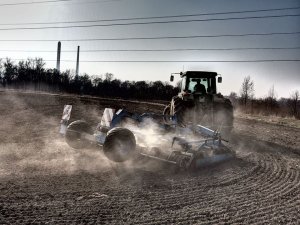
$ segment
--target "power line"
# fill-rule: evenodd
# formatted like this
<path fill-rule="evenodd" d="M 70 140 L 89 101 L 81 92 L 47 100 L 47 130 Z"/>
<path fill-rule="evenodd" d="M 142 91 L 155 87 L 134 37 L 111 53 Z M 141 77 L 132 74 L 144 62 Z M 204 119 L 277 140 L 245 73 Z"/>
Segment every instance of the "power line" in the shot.
<path fill-rule="evenodd" d="M 108 19 L 90 20 L 86 20 L 68 21 L 48 22 L 38 22 L 18 23 L 1 23 L 0 25 L 30 25 L 49 24 L 58 24 L 79 23 L 86 23 L 103 22 L 124 21 L 136 20 L 157 19 L 175 18 L 186 17 L 206 16 L 213 15 L 218 15 L 239 14 L 247 13 L 262 12 L 267 12 L 276 11 L 291 10 L 300 9 L 300 7 L 290 7 L 288 8 L 275 8 L 271 9 L 251 10 L 237 11 L 221 12 L 207 13 L 187 14 L 178 15 L 164 16 L 141 17 L 125 18 Z"/>
<path fill-rule="evenodd" d="M 256 47 L 236 48 L 184 48 L 178 49 L 180 48 L 174 49 L 106 49 L 86 50 L 81 50 L 81 52 L 164 52 L 185 51 L 233 51 L 254 50 L 295 50 L 300 49 L 300 45 L 295 47 Z M 55 53 L 58 51 L 54 50 L 6 50 L 0 49 L 0 52 L 32 52 L 51 53 Z M 61 51 L 64 52 L 78 52 L 75 50 L 64 50 L 66 51 Z"/>
<path fill-rule="evenodd" d="M 77 0 L 48 0 L 46 1 L 34 1 L 28 2 L 12 3 L 4 3 L 0 4 L 0 7 L 5 6 L 12 6 L 25 5 L 38 4 L 51 3 L 68 2 L 72 2 Z M 119 1 L 117 0 L 102 0 L 97 2 L 104 2 L 115 1 Z"/>
<path fill-rule="evenodd" d="M 299 62 L 300 60 L 300 59 L 261 59 L 257 60 L 81 60 L 80 63 L 251 63 L 270 62 Z M 77 62 L 74 60 L 62 60 L 60 61 L 67 62 Z M 24 59 L 10 59 L 13 60 L 20 61 L 24 61 Z M 42 60 L 45 61 L 51 61 L 55 62 L 57 60 Z M 0 58 L 2 60 L 6 58 Z"/>
<path fill-rule="evenodd" d="M 73 0 L 49 0 L 47 1 L 41 1 L 29 2 L 13 3 L 4 3 L 0 4 L 0 6 L 10 6 L 21 5 L 36 4 L 51 3 L 62 2 L 66 2 L 75 1 Z"/>
<path fill-rule="evenodd" d="M 300 14 L 289 14 L 285 15 L 280 15 L 258 16 L 240 17 L 222 18 L 200 19 L 179 20 L 167 21 L 156 21 L 142 22 L 120 23 L 101 24 L 79 25 L 55 26 L 32 27 L 26 27 L 4 28 L 0 28 L 0 31 L 17 30 L 36 30 L 53 29 L 57 29 L 76 28 L 80 28 L 101 27 L 122 26 L 141 25 L 162 24 L 178 23 L 199 22 L 205 22 L 220 21 L 237 20 L 258 19 L 274 18 L 293 17 L 299 17 L 300 15 Z"/>
<path fill-rule="evenodd" d="M 261 33 L 256 33 L 234 34 L 230 34 L 208 35 L 201 35 L 179 36 L 171 36 L 149 37 L 133 37 L 111 38 L 94 38 L 72 39 L 59 39 L 61 40 L 55 39 L 20 39 L 16 40 L 12 39 L 4 39 L 0 40 L 0 42 L 58 42 L 56 41 L 72 42 L 77 41 L 75 42 L 86 41 L 119 41 L 140 40 L 151 40 L 172 39 L 184 39 L 205 38 L 209 38 L 230 37 L 237 37 L 258 36 L 263 36 L 284 35 L 295 35 L 300 34 L 300 30 L 295 32 L 283 32 Z"/>
<path fill-rule="evenodd" d="M 194 63 L 198 62 L 207 63 L 231 63 L 229 62 L 236 63 L 240 63 L 263 62 L 299 62 L 300 60 L 300 59 L 276 59 L 278 60 L 270 59 L 266 59 L 261 60 L 144 60 L 146 61 L 140 60 L 136 61 L 126 60 L 118 60 L 120 61 L 115 60 L 111 60 L 93 61 L 94 60 L 88 61 L 80 61 L 82 62 L 91 63 L 95 63 L 99 62 L 104 63 L 166 63 L 170 62 L 170 63 L 174 62 L 175 63 L 179 62 L 188 63 Z M 66 62 L 74 62 L 76 61 L 70 60 L 63 60 Z"/>

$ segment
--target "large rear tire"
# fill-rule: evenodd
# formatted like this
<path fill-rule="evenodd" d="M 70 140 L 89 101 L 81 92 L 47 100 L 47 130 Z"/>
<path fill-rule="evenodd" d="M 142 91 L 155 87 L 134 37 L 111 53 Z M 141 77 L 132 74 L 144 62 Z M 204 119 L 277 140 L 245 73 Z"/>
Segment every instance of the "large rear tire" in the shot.
<path fill-rule="evenodd" d="M 189 123 L 196 124 L 200 124 L 214 130 L 221 128 L 220 133 L 224 136 L 230 137 L 231 130 L 233 129 L 233 107 L 229 99 L 225 99 L 221 102 L 217 102 L 207 103 L 210 105 L 198 105 L 188 104 L 176 95 L 172 100 L 170 105 L 166 106 L 164 111 L 164 115 L 175 115 L 177 119 L 177 124 L 182 127 L 184 127 Z"/>
<path fill-rule="evenodd" d="M 229 136 L 233 128 L 233 123 L 234 119 L 233 112 L 233 107 L 230 101 L 231 100 L 225 99 L 225 101 L 226 102 L 222 103 L 215 104 L 214 109 L 214 121 L 215 129 L 221 127 L 220 133 L 221 131 L 222 136 Z"/>
<path fill-rule="evenodd" d="M 109 159 L 116 162 L 123 162 L 133 157 L 134 154 L 136 149 L 136 140 L 134 134 L 129 130 L 125 128 L 118 127 L 111 130 L 107 133 L 107 136 L 104 143 L 103 148 L 104 153 L 108 159 Z"/>
<path fill-rule="evenodd" d="M 79 120 L 71 123 L 67 128 L 65 136 L 66 141 L 70 147 L 77 149 L 82 149 L 87 148 L 91 146 L 91 141 L 90 141 L 84 138 L 86 134 L 91 135 L 93 135 L 93 130 L 90 125 L 88 125 L 85 121 Z"/>
<path fill-rule="evenodd" d="M 163 120 L 165 124 L 170 124 L 171 120 L 171 105 L 169 104 L 164 108 L 163 113 Z"/>

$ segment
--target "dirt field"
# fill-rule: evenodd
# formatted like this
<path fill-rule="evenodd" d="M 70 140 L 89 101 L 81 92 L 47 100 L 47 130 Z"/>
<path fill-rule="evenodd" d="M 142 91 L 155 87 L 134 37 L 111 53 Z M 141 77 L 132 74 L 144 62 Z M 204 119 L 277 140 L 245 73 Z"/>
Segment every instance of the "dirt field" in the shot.
<path fill-rule="evenodd" d="M 124 107 L 132 111 L 140 112 L 151 111 L 160 113 L 163 107 L 159 104 L 151 105 L 135 102 L 114 101 L 106 99 L 97 100 L 66 96 L 26 94 L 0 92 L 0 224 L 153 224 L 300 224 L 300 128 L 240 118 L 235 120 L 234 135 L 229 145 L 237 151 L 237 158 L 228 162 L 202 169 L 195 173 L 174 173 L 158 168 L 136 168 L 129 165 L 117 165 L 107 160 L 99 150 L 76 151 L 70 148 L 58 134 L 59 123 L 64 103 L 73 104 L 72 120 L 83 118 L 91 122 L 99 121 L 102 112 L 105 107 L 119 108 Z"/>

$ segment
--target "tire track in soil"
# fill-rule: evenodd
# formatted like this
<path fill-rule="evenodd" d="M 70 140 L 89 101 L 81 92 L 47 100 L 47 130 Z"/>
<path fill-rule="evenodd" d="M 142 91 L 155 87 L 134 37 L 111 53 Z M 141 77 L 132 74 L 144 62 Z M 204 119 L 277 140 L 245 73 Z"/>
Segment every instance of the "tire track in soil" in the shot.
<path fill-rule="evenodd" d="M 60 193 L 52 197 L 43 197 L 43 201 L 49 201 L 46 209 L 40 206 L 30 193 L 24 194 L 19 189 L 19 194 L 12 196 L 8 201 L 4 201 L 3 196 L 0 196 L 1 214 L 7 216 L 3 211 L 9 208 L 10 216 L 4 218 L 10 223 L 17 222 L 34 222 L 41 215 L 47 215 L 48 219 L 52 218 L 56 222 L 82 222 L 95 221 L 109 223 L 121 223 L 124 219 L 133 223 L 138 224 L 185 223 L 209 224 L 214 223 L 247 223 L 260 224 L 271 221 L 296 223 L 299 221 L 300 189 L 299 169 L 287 168 L 286 161 L 268 153 L 252 153 L 245 158 L 241 157 L 247 163 L 239 167 L 238 163 L 232 162 L 233 166 L 238 172 L 231 169 L 218 166 L 209 169 L 212 174 L 226 177 L 215 180 L 209 180 L 209 175 L 200 173 L 195 175 L 174 175 L 170 187 L 162 174 L 162 182 L 158 184 L 156 179 L 148 178 L 147 184 L 154 182 L 159 186 L 149 193 L 143 192 L 143 185 L 137 188 L 117 176 L 113 178 L 103 186 L 103 192 L 110 192 L 111 197 L 103 202 L 93 198 L 75 202 L 69 200 L 79 192 L 75 191 L 68 192 L 62 187 L 56 191 Z M 74 207 L 66 213 L 60 200 L 54 198 L 66 198 Z M 115 215 L 121 212 L 127 212 L 120 219 Z M 81 190 L 80 194 L 86 196 L 90 192 Z M 231 178 L 238 173 L 242 175 L 235 179 Z M 136 216 L 127 211 L 139 212 Z M 35 207 L 25 205 L 23 201 L 30 205 L 35 205 Z M 124 195 L 130 198 L 131 200 L 124 199 Z M 53 211 L 64 218 L 59 218 Z M 109 170 L 105 176 L 111 175 Z M 25 215 L 25 220 L 19 219 Z M 96 205 L 98 211 L 94 211 Z M 104 177 L 101 182 L 105 182 Z M 80 181 L 72 180 L 76 183 Z M 37 192 L 39 188 L 34 191 Z"/>
<path fill-rule="evenodd" d="M 254 213 L 255 211 L 256 210 L 252 211 L 248 209 L 251 204 L 248 204 L 253 202 L 249 197 L 247 202 L 244 201 L 241 205 L 235 205 L 236 208 L 237 206 L 242 208 L 245 204 L 247 206 L 246 211 L 248 212 L 243 215 L 249 217 L 250 214 L 253 218 L 253 215 L 257 215 Z M 298 187 L 299 185 L 299 176 L 298 172 L 294 180 L 296 185 L 292 185 L 294 186 L 284 188 L 283 190 L 287 189 L 288 191 L 282 194 L 281 193 L 281 197 L 287 194 Z M 272 201 L 272 197 L 275 196 L 275 199 L 278 198 L 277 195 L 279 192 L 277 193 L 272 193 L 272 195 L 267 195 L 264 197 L 260 199 L 260 204 L 265 203 Z M 260 214 L 268 214 L 265 212 L 260 212 Z M 263 181 L 261 186 L 264 186 L 265 183 Z M 274 205 L 270 205 L 272 206 L 267 206 L 273 208 L 274 208 Z M 263 190 L 267 192 L 269 190 Z M 276 180 L 281 180 L 280 178 Z M 219 213 L 225 213 L 223 212 L 225 211 L 221 212 Z M 279 183 L 283 183 L 285 182 L 281 182 Z M 278 204 L 275 206 L 279 206 Z M 262 207 L 260 210 L 263 209 Z M 260 188 L 263 189 L 263 187 Z M 239 214 L 242 215 L 244 214 Z M 270 186 L 272 186 L 271 184 Z M 241 199 L 243 199 L 242 197 Z"/>
<path fill-rule="evenodd" d="M 286 204 L 290 205 L 289 209 L 285 205 L 285 209 L 293 210 L 299 200 L 298 194 L 299 178 L 299 172 L 291 170 L 291 173 L 286 170 L 280 162 L 272 157 L 268 156 L 269 157 L 262 157 L 259 163 L 267 175 L 264 177 L 270 177 L 271 174 L 274 178 L 272 179 L 260 180 L 260 178 L 256 176 L 251 177 L 250 180 L 254 184 L 247 188 L 256 192 L 249 197 L 248 191 L 246 190 L 247 196 L 239 196 L 230 200 L 234 202 L 235 207 L 240 209 L 239 212 L 245 211 L 245 213 L 239 213 L 241 218 L 235 218 L 235 220 L 228 220 L 228 222 L 235 222 L 244 221 L 246 217 L 248 220 L 253 217 L 257 219 L 261 215 L 267 215 L 275 210 L 280 212 L 282 203 L 277 198 L 283 198 L 295 189 L 294 197 L 284 202 Z M 197 211 L 196 208 L 200 210 L 207 210 L 214 211 L 214 217 L 220 217 L 209 222 L 221 222 L 220 218 L 226 213 L 227 209 L 224 209 L 216 212 L 215 210 L 221 202 L 215 200 L 220 199 L 225 196 L 213 194 L 213 197 L 208 195 L 204 198 L 197 198 L 193 203 L 191 199 L 186 199 L 189 205 L 193 207 L 192 212 Z M 260 196 L 259 204 L 261 205 L 259 214 L 254 206 L 252 210 L 248 208 L 256 205 L 255 201 L 258 197 L 256 193 L 260 191 Z M 230 187 L 232 193 L 237 194 L 241 194 L 236 191 L 237 187 Z M 225 192 L 227 195 L 231 193 L 228 190 L 220 189 L 221 192 Z M 210 205 L 210 203 L 214 203 L 216 204 L 208 208 L 202 207 L 205 205 Z M 204 205 L 195 205 L 194 202 L 204 202 Z M 276 191 L 269 195 L 266 194 L 270 192 L 274 187 Z M 241 183 L 233 183 L 230 185 L 241 186 Z M 163 222 L 162 220 L 158 220 L 157 223 Z M 284 187 L 286 183 L 291 185 Z M 190 195 L 195 196 L 196 192 Z M 169 201 L 164 201 L 163 204 L 165 204 Z M 175 196 L 171 196 L 169 200 L 173 198 Z M 266 183 L 268 187 L 265 190 Z M 211 202 L 207 200 L 212 198 Z M 268 202 L 267 206 L 263 205 Z M 143 222 L 149 222 L 152 220 L 146 221 Z M 275 199 L 275 203 L 271 203 L 274 201 Z M 222 187 L 221 183 L 220 187 Z"/>

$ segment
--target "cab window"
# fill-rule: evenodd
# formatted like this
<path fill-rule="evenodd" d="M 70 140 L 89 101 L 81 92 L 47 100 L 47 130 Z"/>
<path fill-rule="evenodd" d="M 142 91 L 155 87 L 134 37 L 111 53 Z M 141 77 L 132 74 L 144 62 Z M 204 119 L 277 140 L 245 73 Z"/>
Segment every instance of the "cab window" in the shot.
<path fill-rule="evenodd" d="M 208 83 L 208 79 L 206 78 L 189 78 L 189 82 L 188 89 L 192 94 L 194 91 L 195 85 L 196 85 L 199 80 L 201 84 L 205 86 L 206 91 L 207 91 Z"/>

